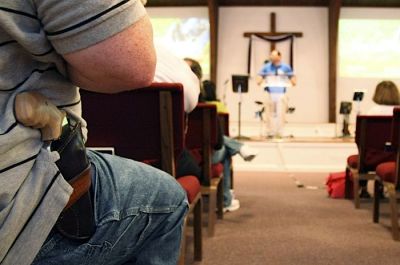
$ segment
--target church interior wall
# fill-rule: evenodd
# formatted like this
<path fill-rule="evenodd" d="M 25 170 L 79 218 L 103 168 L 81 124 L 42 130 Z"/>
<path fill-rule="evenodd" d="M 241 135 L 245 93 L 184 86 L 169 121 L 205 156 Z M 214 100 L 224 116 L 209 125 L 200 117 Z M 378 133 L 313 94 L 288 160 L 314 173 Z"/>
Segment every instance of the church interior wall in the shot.
<path fill-rule="evenodd" d="M 218 61 L 217 90 L 219 98 L 226 103 L 231 114 L 231 122 L 234 127 L 238 119 L 238 107 L 239 95 L 232 92 L 231 74 L 247 74 L 248 38 L 243 37 L 243 32 L 270 32 L 270 12 L 276 12 L 276 31 L 302 32 L 304 37 L 295 39 L 294 48 L 294 69 L 298 82 L 297 86 L 288 90 L 289 105 L 296 108 L 295 113 L 286 116 L 291 127 L 297 124 L 320 124 L 328 123 L 328 9 L 324 7 L 220 7 L 219 20 Z M 269 53 L 269 44 L 260 40 L 254 40 L 253 46 L 251 70 L 249 84 L 249 93 L 242 95 L 242 129 L 257 130 L 259 121 L 255 116 L 255 112 L 260 109 L 253 101 L 263 101 L 266 95 L 262 87 L 256 85 L 254 77 Z M 382 78 L 376 77 L 372 78 L 340 77 L 340 68 L 338 64 L 337 95 L 337 106 L 339 107 L 341 101 L 351 101 L 354 89 L 363 89 L 366 93 L 365 97 L 360 106 L 361 111 L 365 111 L 373 104 L 371 99 L 375 86 Z M 400 8 L 354 8 L 342 7 L 340 18 L 364 18 L 387 19 L 398 19 Z M 149 16 L 166 17 L 186 17 L 197 16 L 204 17 L 208 15 L 207 7 L 183 7 L 181 8 L 148 8 Z M 283 61 L 289 62 L 289 42 L 277 44 L 277 48 L 283 52 Z M 354 103 L 350 121 L 354 124 L 357 107 Z M 341 128 L 342 116 L 337 115 L 337 131 Z M 400 78 L 391 78 L 396 84 L 400 86 Z"/>
<path fill-rule="evenodd" d="M 302 32 L 304 37 L 295 39 L 294 46 L 294 69 L 298 82 L 297 86 L 288 90 L 289 105 L 297 108 L 293 114 L 287 115 L 288 122 L 303 123 L 326 123 L 328 119 L 328 21 L 328 8 L 288 7 L 221 7 L 220 12 L 218 59 L 218 82 L 219 94 L 222 99 L 226 93 L 226 101 L 233 121 L 237 120 L 237 112 L 239 95 L 232 93 L 232 86 L 230 82 L 223 86 L 232 74 L 247 74 L 248 38 L 243 37 L 243 32 L 270 32 L 270 12 L 276 12 L 276 31 Z M 262 41 L 255 41 L 252 63 L 249 85 L 249 94 L 243 94 L 242 101 L 242 122 L 256 122 L 255 113 L 258 108 L 254 101 L 263 99 L 266 95 L 262 88 L 255 83 L 255 76 L 261 67 L 264 60 L 269 56 L 269 45 Z M 288 62 L 289 58 L 289 42 L 277 44 L 277 48 L 283 53 L 283 61 Z"/>
<path fill-rule="evenodd" d="M 337 99 L 337 106 L 339 107 L 341 101 L 352 101 L 353 90 L 364 90 L 365 92 L 364 98 L 359 106 L 361 113 L 364 113 L 374 105 L 372 99 L 375 88 L 378 83 L 383 80 L 392 80 L 400 89 L 400 73 L 397 74 L 397 78 L 379 77 L 359 78 L 361 77 L 340 77 L 340 65 L 338 65 Z M 343 19 L 400 19 L 400 8 L 342 8 L 340 17 Z M 351 124 L 355 122 L 358 104 L 353 104 L 353 110 L 350 117 Z M 400 30 L 398 33 L 398 49 L 400 49 Z M 338 122 L 342 121 L 342 117 L 338 116 Z"/>

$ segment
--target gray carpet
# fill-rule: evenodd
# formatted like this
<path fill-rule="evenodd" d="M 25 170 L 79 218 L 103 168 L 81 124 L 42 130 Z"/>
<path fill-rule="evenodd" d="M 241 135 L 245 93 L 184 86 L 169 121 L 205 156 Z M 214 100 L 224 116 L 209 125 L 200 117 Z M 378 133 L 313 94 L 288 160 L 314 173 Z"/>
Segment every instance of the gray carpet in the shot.
<path fill-rule="evenodd" d="M 219 265 L 229 264 L 234 265 L 252 264 L 259 265 L 302 264 L 306 265 L 315 264 L 358 264 L 362 265 L 375 264 L 389 265 L 400 264 L 400 242 L 395 242 L 391 239 L 389 213 L 387 203 L 383 203 L 381 211 L 381 224 L 373 224 L 371 215 L 372 201 L 363 201 L 359 210 L 355 210 L 351 201 L 340 199 L 330 199 L 323 188 L 327 173 L 291 173 L 240 172 L 235 174 L 235 193 L 241 204 L 240 210 L 225 214 L 224 220 L 218 220 L 216 227 L 216 235 L 211 238 L 206 236 L 206 229 L 203 230 L 203 262 L 194 262 L 191 238 L 188 239 L 188 247 L 186 251 L 186 264 Z M 296 179 L 306 186 L 321 187 L 318 189 L 298 188 L 293 179 Z"/>

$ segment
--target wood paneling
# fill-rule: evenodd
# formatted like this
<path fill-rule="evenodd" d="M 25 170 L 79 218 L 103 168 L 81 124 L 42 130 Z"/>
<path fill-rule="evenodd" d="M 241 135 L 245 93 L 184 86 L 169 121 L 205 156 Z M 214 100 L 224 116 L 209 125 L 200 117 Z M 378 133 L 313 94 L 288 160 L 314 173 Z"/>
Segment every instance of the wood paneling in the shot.
<path fill-rule="evenodd" d="M 207 6 L 207 0 L 148 0 L 146 7 L 168 7 L 173 6 L 171 7 L 186 6 Z"/>
<path fill-rule="evenodd" d="M 210 21 L 210 80 L 216 83 L 217 79 L 217 65 L 218 53 L 217 55 L 218 47 L 218 27 L 219 15 L 218 0 L 208 0 L 209 17 Z"/>
<path fill-rule="evenodd" d="M 342 6 L 355 7 L 400 7 L 400 1 L 398 0 L 342 0 Z"/>
<path fill-rule="evenodd" d="M 219 0 L 220 7 L 221 6 L 327 6 L 327 0 L 269 0 L 265 1 L 261 0 Z"/>
<path fill-rule="evenodd" d="M 328 24 L 329 24 L 329 122 L 336 123 L 336 100 L 337 78 L 337 58 L 338 36 L 338 28 L 340 12 L 341 4 L 341 0 L 330 0 Z"/>

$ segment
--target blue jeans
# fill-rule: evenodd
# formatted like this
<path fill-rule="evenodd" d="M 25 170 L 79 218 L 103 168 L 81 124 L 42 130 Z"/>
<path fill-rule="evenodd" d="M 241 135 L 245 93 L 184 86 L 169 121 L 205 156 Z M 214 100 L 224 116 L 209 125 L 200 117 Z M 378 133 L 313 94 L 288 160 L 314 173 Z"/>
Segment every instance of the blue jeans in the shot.
<path fill-rule="evenodd" d="M 94 191 L 94 203 L 96 227 L 96 231 L 89 241 L 84 243 L 70 240 L 60 235 L 54 228 L 42 247 L 33 264 L 38 265 L 52 264 L 103 265 L 125 264 L 148 265 L 176 265 L 178 260 L 184 217 L 188 210 L 186 194 L 173 177 L 161 171 L 147 165 L 124 158 L 88 151 L 89 156 L 91 160 L 93 172 L 92 179 L 92 187 Z"/>
<path fill-rule="evenodd" d="M 232 161 L 231 157 L 239 153 L 240 149 L 243 145 L 242 143 L 230 137 L 224 136 L 223 138 L 224 144 L 221 149 L 214 151 L 212 158 L 212 164 L 221 163 L 223 164 L 223 185 L 224 203 L 224 207 L 231 205 L 232 200 L 232 196 L 230 191 L 231 187 L 231 165 Z"/>

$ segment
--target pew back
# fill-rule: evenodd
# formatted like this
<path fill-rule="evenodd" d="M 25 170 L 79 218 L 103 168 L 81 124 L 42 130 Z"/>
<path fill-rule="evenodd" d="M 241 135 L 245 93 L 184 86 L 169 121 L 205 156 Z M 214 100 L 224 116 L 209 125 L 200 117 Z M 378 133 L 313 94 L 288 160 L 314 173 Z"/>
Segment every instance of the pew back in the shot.
<path fill-rule="evenodd" d="M 374 171 L 377 165 L 383 162 L 390 161 L 394 161 L 395 157 L 395 153 L 385 150 L 385 144 L 391 141 L 391 136 L 392 116 L 380 116 L 360 115 L 357 116 L 356 131 L 356 136 L 355 140 L 359 151 L 359 173 L 366 173 L 370 171 Z"/>
<path fill-rule="evenodd" d="M 113 147 L 116 155 L 140 161 L 150 161 L 163 170 L 174 175 L 175 171 L 174 161 L 183 149 L 184 119 L 183 89 L 181 84 L 165 83 L 154 83 L 150 87 L 113 94 L 103 94 L 86 91 L 81 91 L 82 103 L 82 113 L 88 124 L 88 134 L 87 147 Z"/>

